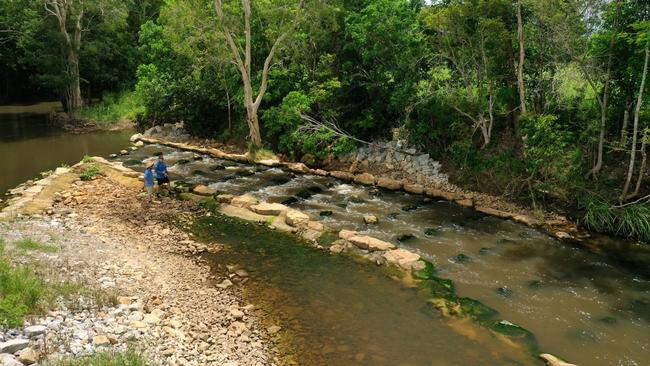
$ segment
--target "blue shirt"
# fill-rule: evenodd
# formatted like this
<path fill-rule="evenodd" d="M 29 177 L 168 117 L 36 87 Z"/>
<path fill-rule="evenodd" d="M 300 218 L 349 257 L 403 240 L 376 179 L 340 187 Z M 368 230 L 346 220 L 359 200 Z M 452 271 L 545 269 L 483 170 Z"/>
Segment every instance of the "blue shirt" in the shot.
<path fill-rule="evenodd" d="M 162 178 L 167 176 L 167 166 L 164 161 L 159 161 L 161 160 L 157 161 L 155 165 L 156 177 L 158 178 Z"/>
<path fill-rule="evenodd" d="M 144 185 L 147 186 L 154 186 L 154 179 L 152 169 L 146 169 L 144 173 Z"/>

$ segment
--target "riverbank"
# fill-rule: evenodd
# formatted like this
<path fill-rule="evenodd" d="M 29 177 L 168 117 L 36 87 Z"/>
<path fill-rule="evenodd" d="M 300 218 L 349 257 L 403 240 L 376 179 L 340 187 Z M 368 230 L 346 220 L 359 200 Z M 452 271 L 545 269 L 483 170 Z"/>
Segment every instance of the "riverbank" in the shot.
<path fill-rule="evenodd" d="M 19 344 L 18 348 L 2 349 L 7 353 L 16 353 L 19 359 L 28 347 L 40 359 L 79 356 L 101 351 L 117 351 L 132 348 L 142 351 L 150 364 L 173 365 L 272 365 L 273 351 L 255 313 L 255 305 L 246 303 L 239 292 L 240 277 L 227 271 L 217 273 L 194 255 L 207 250 L 219 251 L 218 245 L 208 247 L 197 243 L 175 225 L 175 220 L 191 211 L 193 203 L 167 199 L 162 202 L 150 202 L 138 196 L 141 187 L 138 179 L 126 177 L 123 173 L 102 165 L 103 175 L 89 181 L 78 180 L 78 172 L 64 168 L 58 170 L 45 183 L 28 188 L 22 195 L 23 201 L 5 217 L 0 227 L 0 237 L 4 237 L 8 253 L 16 252 L 15 243 L 27 238 L 57 249 L 45 252 L 29 251 L 29 257 L 12 256 L 16 263 L 24 262 L 35 268 L 48 267 L 58 270 L 41 273 L 48 282 L 50 275 L 57 275 L 59 281 L 83 284 L 86 288 L 108 294 L 114 298 L 114 303 L 98 304 L 92 297 L 78 307 L 52 309 L 46 316 L 30 318 L 27 324 L 46 328 L 36 336 L 21 328 L 6 331 L 3 341 Z M 231 286 L 216 286 L 228 278 Z"/>

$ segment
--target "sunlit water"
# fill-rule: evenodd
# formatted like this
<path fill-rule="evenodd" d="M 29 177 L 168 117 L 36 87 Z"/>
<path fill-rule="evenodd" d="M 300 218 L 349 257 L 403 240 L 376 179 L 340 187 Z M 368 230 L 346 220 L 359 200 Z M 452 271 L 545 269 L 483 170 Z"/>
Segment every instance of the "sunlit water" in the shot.
<path fill-rule="evenodd" d="M 498 310 L 502 318 L 520 324 L 534 333 L 542 349 L 559 355 L 579 365 L 650 365 L 650 252 L 647 246 L 606 238 L 589 240 L 580 248 L 561 243 L 540 232 L 512 222 L 482 215 L 451 203 L 430 201 L 419 196 L 398 192 L 381 191 L 324 177 L 297 175 L 277 169 L 244 165 L 207 157 L 193 161 L 193 154 L 155 145 L 150 145 L 120 160 L 137 169 L 156 152 L 165 152 L 172 178 L 194 183 L 207 184 L 227 193 L 240 194 L 249 193 L 269 202 L 282 202 L 305 211 L 334 229 L 354 229 L 394 242 L 419 253 L 438 267 L 440 276 L 454 279 L 459 295 L 475 298 Z M 332 343 L 321 354 L 347 342 L 339 339 L 319 339 L 338 332 L 326 331 L 320 327 L 340 328 L 339 337 L 359 333 L 346 328 L 346 324 L 371 332 L 373 325 L 344 309 L 355 309 L 354 301 L 369 314 L 382 318 L 391 312 L 402 314 L 390 320 L 396 322 L 394 332 L 403 334 L 405 339 L 419 337 L 403 324 L 420 324 L 422 300 L 405 297 L 399 287 L 363 285 L 363 289 L 343 290 L 353 284 L 380 280 L 360 269 L 348 270 L 348 263 L 339 259 L 309 259 L 309 251 L 298 255 L 294 265 L 291 256 L 267 255 L 268 263 L 246 251 L 254 250 L 247 248 L 231 257 L 256 269 L 269 285 L 267 297 L 279 296 L 278 303 L 293 297 L 299 305 L 289 301 L 287 307 L 295 306 L 295 327 L 305 333 L 304 337 L 323 346 Z M 363 360 L 369 364 L 396 364 L 392 355 L 401 353 L 404 364 L 455 364 L 432 361 L 423 344 L 410 339 L 409 346 L 400 344 L 372 363 L 369 351 Z M 420 335 L 439 353 L 438 347 L 448 347 L 453 353 L 456 339 L 432 325 L 434 331 Z M 368 226 L 363 221 L 363 215 L 376 214 L 380 223 Z M 304 261 L 311 260 L 326 264 L 321 270 L 311 271 Z M 475 360 L 459 364 L 484 364 Z M 351 358 L 356 355 L 351 351 L 345 354 Z M 329 308 L 332 316 L 321 312 Z M 425 353 L 420 359 L 412 354 Z"/>
<path fill-rule="evenodd" d="M 104 156 L 129 146 L 129 137 L 132 131 L 108 132 L 97 132 L 74 135 L 48 125 L 46 114 L 15 113 L 0 113 L 0 198 L 9 189 L 27 180 L 38 177 L 40 172 L 46 171 L 65 164 L 71 165 L 79 161 L 85 155 L 93 155 Z"/>

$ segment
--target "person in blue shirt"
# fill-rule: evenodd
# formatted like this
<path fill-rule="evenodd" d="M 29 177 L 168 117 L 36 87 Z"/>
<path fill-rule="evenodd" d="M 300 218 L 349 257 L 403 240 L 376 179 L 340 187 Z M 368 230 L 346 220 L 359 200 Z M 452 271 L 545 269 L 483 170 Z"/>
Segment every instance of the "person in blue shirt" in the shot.
<path fill-rule="evenodd" d="M 144 187 L 147 193 L 148 197 L 152 198 L 154 191 L 154 187 L 153 162 L 149 162 L 146 166 L 144 173 Z"/>
<path fill-rule="evenodd" d="M 169 180 L 167 168 L 163 155 L 160 155 L 157 162 L 155 164 L 155 169 L 156 177 L 158 185 L 158 193 L 159 195 L 162 188 L 166 188 L 170 181 Z"/>

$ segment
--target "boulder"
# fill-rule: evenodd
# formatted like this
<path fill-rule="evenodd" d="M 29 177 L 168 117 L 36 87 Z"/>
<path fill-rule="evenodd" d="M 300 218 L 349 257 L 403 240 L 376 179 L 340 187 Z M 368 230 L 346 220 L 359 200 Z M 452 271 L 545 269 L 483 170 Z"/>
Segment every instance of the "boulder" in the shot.
<path fill-rule="evenodd" d="M 247 208 L 258 203 L 258 200 L 254 197 L 250 195 L 240 195 L 242 196 L 237 196 L 232 198 L 230 204 L 237 207 Z"/>
<path fill-rule="evenodd" d="M 260 204 L 250 206 L 249 209 L 256 213 L 263 215 L 268 215 L 277 216 L 289 209 L 288 207 L 282 204 L 278 203 L 258 203 Z"/>
<path fill-rule="evenodd" d="M 354 179 L 354 175 L 350 173 L 341 171 L 331 171 L 330 174 L 333 177 L 346 181 L 351 181 Z"/>
<path fill-rule="evenodd" d="M 310 172 L 310 170 L 305 164 L 301 163 L 290 163 L 288 164 L 287 165 L 287 169 L 293 172 L 305 174 Z"/>
<path fill-rule="evenodd" d="M 217 202 L 222 203 L 230 203 L 235 196 L 231 194 L 221 194 L 216 197 Z"/>
<path fill-rule="evenodd" d="M 1 355 L 0 353 L 0 366 L 23 366 L 23 363 L 19 361 L 11 354 L 6 353 L 2 353 Z"/>
<path fill-rule="evenodd" d="M 137 133 L 133 135 L 130 138 L 130 142 L 134 142 L 138 141 L 142 138 L 142 134 L 141 133 Z"/>
<path fill-rule="evenodd" d="M 354 182 L 365 185 L 374 185 L 376 181 L 375 177 L 372 175 L 368 173 L 363 173 L 354 176 Z"/>
<path fill-rule="evenodd" d="M 287 224 L 294 227 L 302 226 L 308 224 L 309 220 L 309 216 L 300 211 L 293 209 L 291 209 L 286 211 L 286 217 L 285 219 Z"/>
<path fill-rule="evenodd" d="M 375 251 L 379 250 L 383 251 L 395 248 L 393 244 L 368 236 L 362 236 L 356 235 L 349 238 L 348 240 L 356 246 L 362 249 L 365 249 L 371 251 Z"/>
<path fill-rule="evenodd" d="M 25 339 L 17 338 L 9 341 L 0 343 L 0 353 L 6 353 L 13 354 L 26 348 L 29 346 L 29 340 Z"/>
<path fill-rule="evenodd" d="M 136 147 L 142 147 L 144 146 L 144 142 L 139 140 L 140 141 L 135 142 L 134 145 Z"/>
<path fill-rule="evenodd" d="M 410 270 L 417 266 L 420 256 L 417 254 L 404 249 L 397 249 L 386 251 L 383 255 L 387 262 L 397 265 L 407 270 Z"/>
<path fill-rule="evenodd" d="M 316 221 L 309 221 L 308 224 L 308 228 L 316 231 L 321 232 L 325 230 L 325 226 L 321 223 Z"/>
<path fill-rule="evenodd" d="M 203 196 L 211 196 L 217 193 L 217 189 L 213 188 L 203 185 L 197 185 L 193 190 L 194 193 Z"/>
<path fill-rule="evenodd" d="M 47 327 L 42 325 L 34 325 L 32 326 L 27 327 L 24 329 L 24 333 L 26 337 L 31 338 L 41 335 L 45 333 L 47 329 Z"/>
<path fill-rule="evenodd" d="M 405 184 L 404 186 L 404 190 L 409 193 L 416 194 L 423 194 L 424 192 L 424 188 L 422 185 L 418 184 Z"/>
<path fill-rule="evenodd" d="M 363 218 L 364 222 L 367 224 L 374 224 L 378 222 L 378 218 L 376 216 L 372 215 L 365 215 Z"/>
<path fill-rule="evenodd" d="M 25 365 L 31 365 L 37 363 L 39 359 L 39 353 L 37 352 L 33 349 L 29 347 L 21 351 L 18 355 L 18 361 Z"/>
<path fill-rule="evenodd" d="M 377 179 L 377 186 L 387 189 L 392 190 L 398 190 L 402 188 L 403 184 L 402 182 L 394 179 L 384 177 Z"/>
<path fill-rule="evenodd" d="M 350 238 L 357 235 L 357 233 L 356 231 L 346 230 L 341 230 L 339 233 L 339 237 L 342 239 L 348 240 Z"/>

